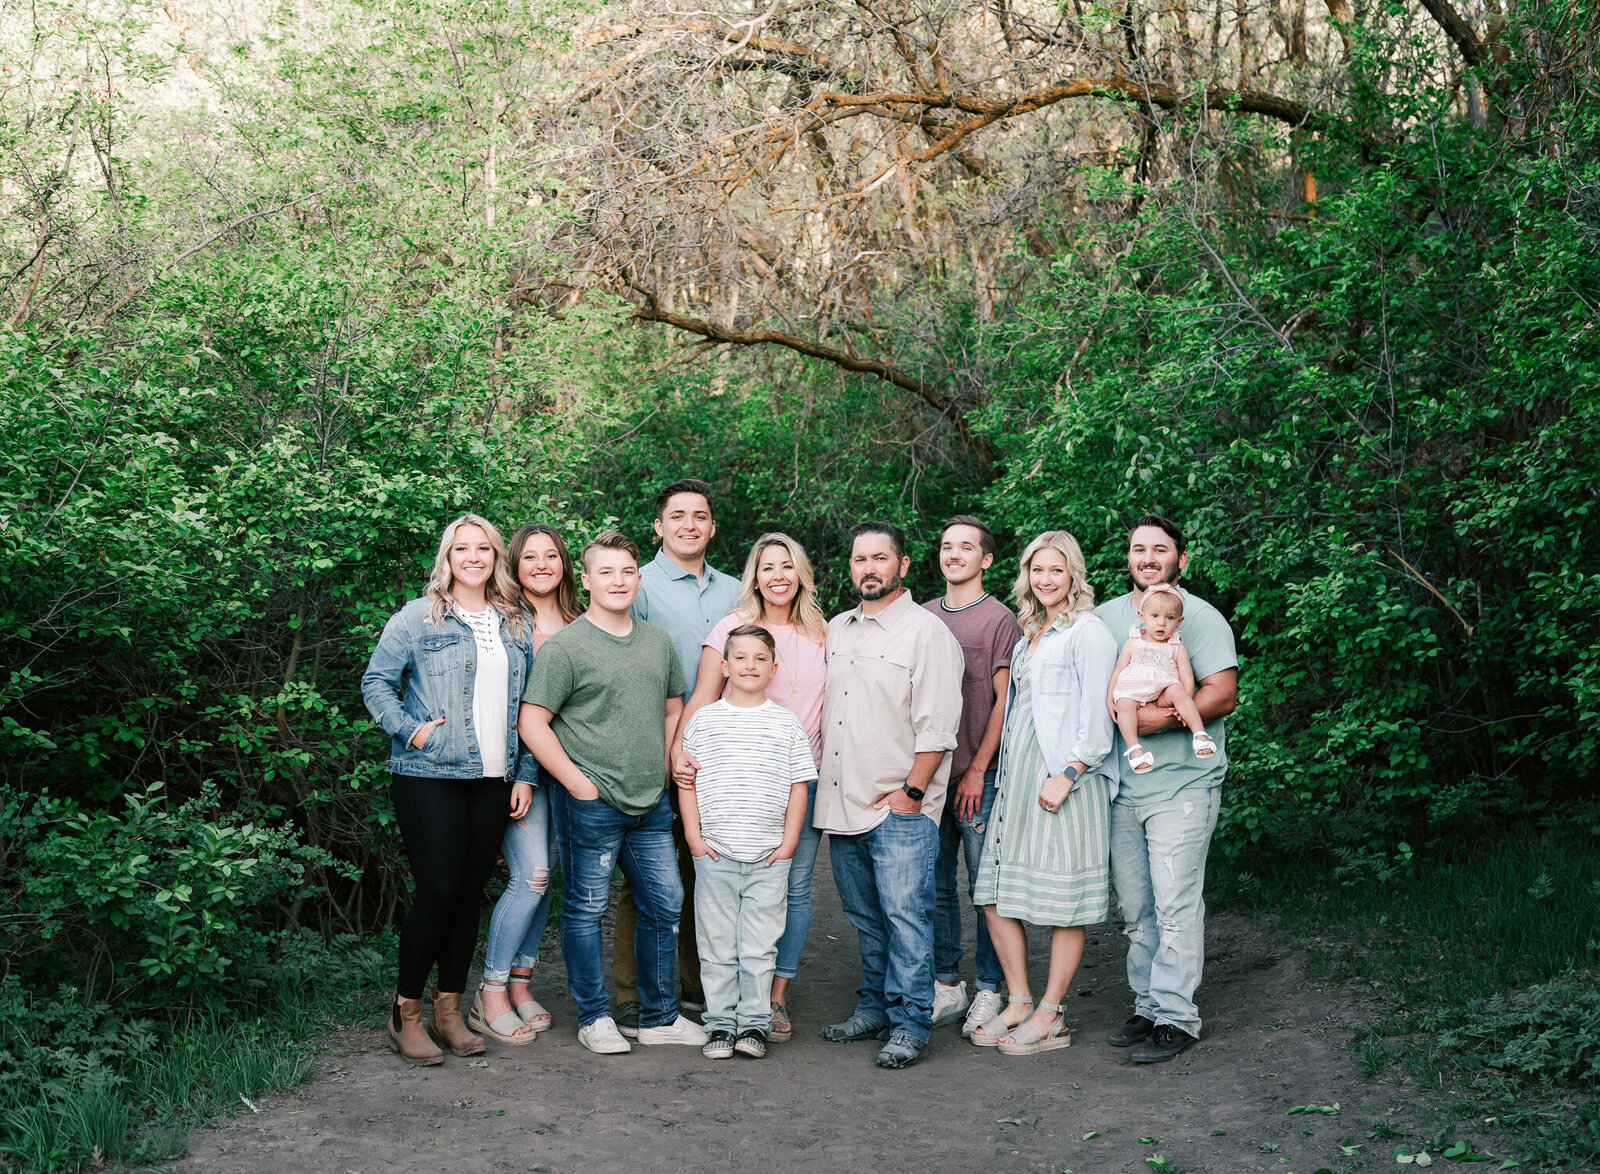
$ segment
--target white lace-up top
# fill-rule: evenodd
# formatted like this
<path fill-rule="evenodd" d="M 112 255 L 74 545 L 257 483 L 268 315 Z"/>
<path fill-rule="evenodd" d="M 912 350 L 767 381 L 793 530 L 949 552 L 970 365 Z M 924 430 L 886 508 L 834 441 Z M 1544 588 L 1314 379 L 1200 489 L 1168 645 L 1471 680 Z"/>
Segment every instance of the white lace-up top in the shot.
<path fill-rule="evenodd" d="M 501 614 L 491 606 L 480 612 L 467 612 L 458 605 L 454 612 L 472 631 L 477 649 L 472 701 L 472 718 L 482 762 L 483 778 L 505 778 L 508 765 L 506 761 L 509 663 L 506 650 L 500 636 Z"/>

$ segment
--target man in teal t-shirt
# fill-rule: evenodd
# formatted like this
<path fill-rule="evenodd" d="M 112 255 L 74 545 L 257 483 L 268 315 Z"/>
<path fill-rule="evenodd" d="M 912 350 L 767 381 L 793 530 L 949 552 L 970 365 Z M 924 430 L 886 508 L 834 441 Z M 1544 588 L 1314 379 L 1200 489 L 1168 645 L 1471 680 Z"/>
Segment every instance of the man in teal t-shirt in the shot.
<path fill-rule="evenodd" d="M 1202 1022 L 1192 997 L 1200 982 L 1204 955 L 1204 873 L 1227 763 L 1224 720 L 1237 702 L 1237 661 L 1231 628 L 1215 607 L 1180 588 L 1185 607 L 1179 635 L 1194 668 L 1197 706 L 1217 749 L 1213 756 L 1196 757 L 1191 736 L 1172 708 L 1151 703 L 1139 707 L 1139 735 L 1144 748 L 1155 757 L 1155 768 L 1141 775 L 1123 768 L 1111 818 L 1111 878 L 1119 900 L 1129 942 L 1127 973 L 1134 995 L 1134 1015 L 1109 1038 L 1113 1047 L 1139 1046 L 1131 1057 L 1136 1064 L 1168 1061 L 1198 1040 Z M 1155 514 L 1137 520 L 1128 539 L 1128 571 L 1132 590 L 1097 607 L 1097 613 L 1124 645 L 1139 622 L 1136 610 L 1148 588 L 1157 583 L 1175 584 L 1189 563 L 1182 531 L 1176 524 Z M 1119 735 L 1115 749 L 1120 757 L 1127 748 Z"/>

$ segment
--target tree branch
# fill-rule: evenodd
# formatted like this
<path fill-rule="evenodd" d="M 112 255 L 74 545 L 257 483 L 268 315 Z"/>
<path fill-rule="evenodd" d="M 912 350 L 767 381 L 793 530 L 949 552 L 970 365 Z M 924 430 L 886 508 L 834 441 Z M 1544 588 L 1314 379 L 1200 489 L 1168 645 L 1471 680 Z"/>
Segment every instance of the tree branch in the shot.
<path fill-rule="evenodd" d="M 1446 0 L 1421 0 L 1423 6 L 1457 46 L 1467 64 L 1474 67 L 1488 63 L 1490 59 L 1489 53 L 1483 43 L 1479 41 L 1469 24 Z"/>
<path fill-rule="evenodd" d="M 986 471 L 992 468 L 997 456 L 987 438 L 973 433 L 960 400 L 896 366 L 892 360 L 887 361 L 857 355 L 788 333 L 762 329 L 744 330 L 682 315 L 662 308 L 653 294 L 634 285 L 647 299 L 645 304 L 634 309 L 633 317 L 639 320 L 663 323 L 716 342 L 742 346 L 773 345 L 831 363 L 845 370 L 874 376 L 916 395 L 950 421 L 969 448 L 978 455 Z"/>

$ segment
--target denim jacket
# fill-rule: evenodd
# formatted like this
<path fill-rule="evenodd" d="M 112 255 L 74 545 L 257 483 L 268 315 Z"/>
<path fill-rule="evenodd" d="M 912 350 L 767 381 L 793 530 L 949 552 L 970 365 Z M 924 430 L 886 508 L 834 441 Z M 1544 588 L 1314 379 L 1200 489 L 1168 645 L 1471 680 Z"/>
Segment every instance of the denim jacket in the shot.
<path fill-rule="evenodd" d="M 437 625 L 428 619 L 429 598 L 423 597 L 410 601 L 387 622 L 361 681 L 363 699 L 374 720 L 393 739 L 387 768 L 394 773 L 434 778 L 482 778 L 482 759 L 472 721 L 472 700 L 477 648 L 471 629 L 457 617 L 447 613 Z M 502 617 L 500 633 L 509 664 L 506 761 L 509 765 L 507 781 L 534 782 L 537 778 L 537 763 L 517 737 L 517 717 L 533 651 L 527 629 L 515 634 Z M 410 743 L 420 725 L 441 716 L 445 719 L 419 750 Z"/>
<path fill-rule="evenodd" d="M 1112 755 L 1115 727 L 1105 699 L 1118 657 L 1118 644 L 1105 623 L 1092 610 L 1080 611 L 1070 627 L 1059 617 L 1040 637 L 1028 665 L 1035 732 L 1050 777 L 1060 774 L 1071 761 L 1085 762 L 1085 774 L 1099 774 L 1110 779 L 1113 798 L 1119 782 L 1118 762 Z M 1016 695 L 1014 672 L 1005 703 L 1007 720 Z M 1028 652 L 1026 637 L 1013 649 L 1013 665 Z M 998 767 L 1002 766 L 1006 748 L 1002 740 Z"/>

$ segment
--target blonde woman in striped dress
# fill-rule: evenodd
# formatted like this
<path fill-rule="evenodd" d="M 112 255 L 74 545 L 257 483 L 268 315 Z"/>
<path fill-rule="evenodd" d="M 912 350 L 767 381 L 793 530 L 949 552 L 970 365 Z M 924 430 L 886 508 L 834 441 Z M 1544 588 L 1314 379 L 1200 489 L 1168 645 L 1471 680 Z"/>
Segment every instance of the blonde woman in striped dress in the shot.
<path fill-rule="evenodd" d="M 1111 754 L 1114 726 L 1104 700 L 1117 659 L 1117 641 L 1093 610 L 1093 595 L 1079 543 L 1065 531 L 1049 531 L 1033 539 L 1024 552 L 1014 593 L 1024 636 L 1014 650 L 1000 753 L 998 789 L 982 855 L 974 902 L 983 909 L 1010 993 L 1007 1008 L 969 1038 L 978 1046 L 997 1046 L 1004 1055 L 1024 1055 L 1068 1046 L 1062 1003 L 1084 952 L 1085 926 L 1104 921 L 1108 912 L 1110 803 L 1116 787 L 1117 763 Z M 1051 928 L 1050 966 L 1042 998 L 1035 1009 L 1026 969 L 1027 945 L 1023 921 Z"/>

